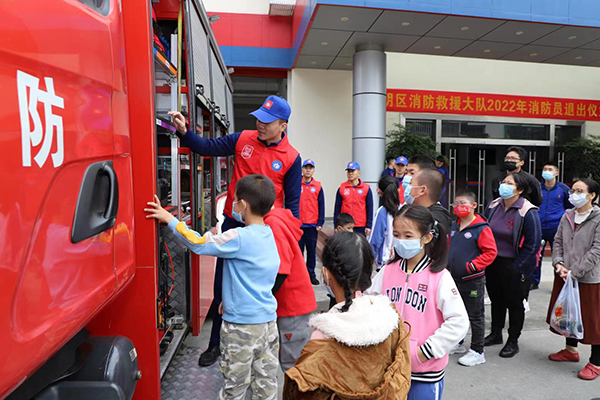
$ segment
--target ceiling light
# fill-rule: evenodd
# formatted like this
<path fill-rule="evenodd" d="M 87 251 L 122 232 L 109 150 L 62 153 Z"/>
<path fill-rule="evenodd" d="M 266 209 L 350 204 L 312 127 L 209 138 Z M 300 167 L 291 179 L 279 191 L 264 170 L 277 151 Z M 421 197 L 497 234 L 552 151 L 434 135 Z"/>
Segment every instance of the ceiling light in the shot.
<path fill-rule="evenodd" d="M 521 35 L 525 32 L 521 31 L 518 31 L 517 30 L 516 35 Z"/>
<path fill-rule="evenodd" d="M 322 42 L 321 43 L 322 46 L 327 46 L 328 44 L 328 42 L 324 42 L 326 41 Z"/>
<path fill-rule="evenodd" d="M 580 60 L 584 58 L 582 56 L 578 56 L 574 58 L 577 60 Z"/>
<path fill-rule="evenodd" d="M 533 52 L 535 53 L 531 53 L 530 56 L 533 57 L 537 56 L 539 54 L 537 53 Z"/>
<path fill-rule="evenodd" d="M 403 21 L 402 26 L 409 26 L 410 24 L 410 22 L 404 22 Z"/>
<path fill-rule="evenodd" d="M 345 22 L 349 21 L 349 18 L 347 17 L 343 17 L 342 16 L 341 21 Z"/>
<path fill-rule="evenodd" d="M 349 67 L 353 66 L 352 65 L 351 63 L 346 63 L 345 65 Z"/>
<path fill-rule="evenodd" d="M 577 38 L 577 36 L 575 35 L 571 36 L 568 37 L 569 40 L 573 40 Z"/>
<path fill-rule="evenodd" d="M 317 62 L 316 61 L 312 61 L 311 64 L 313 65 L 317 65 Z"/>
<path fill-rule="evenodd" d="M 469 30 L 469 27 L 467 26 L 463 26 L 462 28 L 461 26 L 461 31 L 465 31 Z"/>
<path fill-rule="evenodd" d="M 489 53 L 492 51 L 490 49 L 486 49 L 485 48 L 484 53 Z"/>
<path fill-rule="evenodd" d="M 438 46 L 434 46 L 434 49 L 438 50 L 442 48 L 442 46 L 436 45 Z"/>

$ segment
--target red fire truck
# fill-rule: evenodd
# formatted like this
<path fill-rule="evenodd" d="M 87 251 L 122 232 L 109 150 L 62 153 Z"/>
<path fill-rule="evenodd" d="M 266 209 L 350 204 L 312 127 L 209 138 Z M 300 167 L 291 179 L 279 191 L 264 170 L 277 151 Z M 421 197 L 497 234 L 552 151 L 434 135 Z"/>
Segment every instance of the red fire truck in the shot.
<path fill-rule="evenodd" d="M 204 231 L 216 225 L 216 202 L 228 182 L 230 160 L 200 157 L 181 147 L 166 111 L 178 109 L 188 116 L 190 127 L 206 137 L 224 136 L 233 130 L 232 85 L 201 0 L 2 0 L 0 6 L 3 23 L 0 29 L 0 104 L 2 179 L 0 208 L 0 399 L 160 399 L 160 379 L 185 334 L 198 334 L 210 305 L 215 259 L 193 256 L 173 242 L 166 228 L 146 219 L 143 207 L 156 193 L 170 210 L 197 231 Z"/>

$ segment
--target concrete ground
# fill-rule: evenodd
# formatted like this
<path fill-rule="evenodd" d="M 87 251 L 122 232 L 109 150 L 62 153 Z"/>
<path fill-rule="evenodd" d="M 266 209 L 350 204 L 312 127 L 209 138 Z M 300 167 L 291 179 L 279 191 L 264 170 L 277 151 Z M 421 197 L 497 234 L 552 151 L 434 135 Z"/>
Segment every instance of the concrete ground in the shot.
<path fill-rule="evenodd" d="M 493 400 L 519 400 L 523 399 L 538 400 L 560 399 L 587 400 L 600 400 L 600 379 L 590 382 L 579 380 L 575 374 L 585 365 L 590 354 L 590 346 L 580 346 L 582 361 L 578 363 L 554 363 L 548 360 L 547 355 L 564 347 L 564 339 L 549 332 L 545 321 L 551 290 L 553 276 L 549 258 L 544 260 L 542 282 L 539 289 L 530 293 L 530 310 L 526 315 L 525 327 L 520 340 L 520 353 L 511 359 L 503 359 L 497 356 L 502 346 L 486 347 L 486 364 L 469 368 L 461 366 L 457 362 L 459 355 L 451 355 L 445 382 L 444 400 L 480 399 Z M 184 346 L 163 379 L 162 400 L 216 399 L 222 380 L 217 364 L 207 368 L 198 368 L 197 361 L 199 356 L 207 347 L 211 324 L 208 320 L 198 337 L 188 336 Z M 328 299 L 323 286 L 314 286 L 319 310 L 324 311 L 328 306 Z M 486 305 L 486 325 L 489 331 L 490 307 Z M 284 376 L 280 372 L 280 394 Z"/>

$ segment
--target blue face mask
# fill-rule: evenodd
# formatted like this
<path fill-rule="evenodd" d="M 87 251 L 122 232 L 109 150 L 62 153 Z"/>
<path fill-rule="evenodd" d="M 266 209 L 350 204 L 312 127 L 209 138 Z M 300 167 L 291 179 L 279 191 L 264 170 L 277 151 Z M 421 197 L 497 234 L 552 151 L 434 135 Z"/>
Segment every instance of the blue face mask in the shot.
<path fill-rule="evenodd" d="M 322 283 L 328 294 L 330 296 L 335 299 L 335 296 L 331 288 L 326 282 L 325 275 L 329 280 L 328 272 L 325 270 L 324 269 L 323 281 Z"/>
<path fill-rule="evenodd" d="M 413 204 L 414 200 L 414 198 L 410 193 L 412 189 L 412 187 L 410 184 L 406 186 L 404 192 L 404 197 L 406 204 Z"/>
<path fill-rule="evenodd" d="M 408 187 L 412 180 L 412 176 L 408 175 L 403 176 L 402 185 L 405 191 L 406 191 L 407 186 Z"/>
<path fill-rule="evenodd" d="M 401 258 L 406 259 L 411 259 L 420 253 L 423 248 L 421 244 L 421 239 L 402 239 L 394 238 L 394 248 L 397 253 Z"/>
<path fill-rule="evenodd" d="M 233 217 L 236 221 L 241 223 L 244 224 L 245 222 L 241 213 L 238 213 L 233 210 L 234 209 L 236 204 L 240 202 L 238 201 L 234 201 L 232 204 L 232 215 Z M 245 211 L 246 207 L 244 204 L 244 208 L 241 212 Z"/>
<path fill-rule="evenodd" d="M 514 187 L 510 185 L 502 183 L 499 188 L 499 195 L 504 199 L 508 199 L 514 196 L 515 195 L 514 191 Z"/>
<path fill-rule="evenodd" d="M 551 171 L 543 171 L 542 174 L 543 179 L 547 181 L 551 181 L 554 177 L 554 173 Z"/>

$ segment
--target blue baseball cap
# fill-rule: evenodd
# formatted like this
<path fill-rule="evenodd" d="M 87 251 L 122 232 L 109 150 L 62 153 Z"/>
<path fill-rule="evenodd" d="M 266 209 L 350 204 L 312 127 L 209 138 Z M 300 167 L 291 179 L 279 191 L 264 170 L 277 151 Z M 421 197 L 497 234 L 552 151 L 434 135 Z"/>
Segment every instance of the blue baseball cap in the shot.
<path fill-rule="evenodd" d="M 291 108 L 287 101 L 281 97 L 277 96 L 269 96 L 260 108 L 250 113 L 260 121 L 264 123 L 270 123 L 279 119 L 288 120 L 291 113 Z"/>
<path fill-rule="evenodd" d="M 311 159 L 307 159 L 303 162 L 302 167 L 303 167 L 307 165 L 311 165 L 311 166 L 315 167 L 315 164 L 313 160 Z"/>
<path fill-rule="evenodd" d="M 401 156 L 397 158 L 396 157 L 395 164 L 402 164 L 406 166 L 408 164 L 408 160 L 405 156 Z"/>
<path fill-rule="evenodd" d="M 347 165 L 346 170 L 359 170 L 361 169 L 359 163 L 355 162 L 349 162 Z"/>

